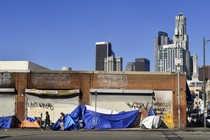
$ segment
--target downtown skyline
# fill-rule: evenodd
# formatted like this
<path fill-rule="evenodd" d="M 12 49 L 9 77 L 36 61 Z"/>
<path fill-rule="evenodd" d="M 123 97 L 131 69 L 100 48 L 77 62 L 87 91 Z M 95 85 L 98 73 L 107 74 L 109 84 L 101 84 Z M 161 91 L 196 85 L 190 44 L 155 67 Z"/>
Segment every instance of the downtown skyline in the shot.
<path fill-rule="evenodd" d="M 201 2 L 186 2 L 179 0 L 173 0 L 169 4 L 167 0 L 158 1 L 152 0 L 145 1 L 131 0 L 103 0 L 99 1 L 93 0 L 89 1 L 81 0 L 73 0 L 69 1 L 65 0 L 47 0 L 43 1 L 39 0 L 30 0 L 32 1 L 22 0 L 18 1 L 12 0 L 0 0 L 0 41 L 1 53 L 0 61 L 17 60 L 28 60 L 53 70 L 57 70 L 64 66 L 72 67 L 73 70 L 95 70 L 95 42 L 110 41 L 112 44 L 112 48 L 115 53 L 123 58 L 123 71 L 127 63 L 132 61 L 136 58 L 146 58 L 150 60 L 150 70 L 154 72 L 154 48 L 155 38 L 159 31 L 167 32 L 171 39 L 174 33 L 175 17 L 181 12 L 187 17 L 187 32 L 189 36 L 189 49 L 192 55 L 197 54 L 198 58 L 198 64 L 200 67 L 203 63 L 202 38 L 206 35 L 206 39 L 210 39 L 210 19 L 207 18 L 210 11 L 207 6 L 210 4 L 209 0 L 204 0 Z M 206 65 L 210 65 L 210 55 L 207 54 L 210 50 L 210 43 L 206 45 Z"/>

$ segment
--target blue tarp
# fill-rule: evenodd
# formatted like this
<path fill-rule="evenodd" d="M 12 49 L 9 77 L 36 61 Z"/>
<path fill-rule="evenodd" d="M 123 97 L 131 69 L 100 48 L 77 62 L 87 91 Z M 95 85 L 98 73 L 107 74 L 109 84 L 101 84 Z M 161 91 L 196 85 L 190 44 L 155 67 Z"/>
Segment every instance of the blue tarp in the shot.
<path fill-rule="evenodd" d="M 82 114 L 83 118 L 84 126 L 85 129 L 94 129 L 92 128 L 101 129 L 111 129 L 122 128 L 126 128 L 130 127 L 134 124 L 138 117 L 140 111 L 136 110 L 125 112 L 121 112 L 117 114 L 106 114 L 98 113 L 93 111 L 87 110 L 85 106 L 81 106 L 82 110 Z"/>
<path fill-rule="evenodd" d="M 10 128 L 12 123 L 12 116 L 7 116 L 3 117 L 0 117 L 0 128 Z"/>
<path fill-rule="evenodd" d="M 21 123 L 21 122 L 17 117 L 13 115 L 14 116 L 6 116 L 0 117 L 0 128 L 7 128 L 5 129 L 9 128 L 13 128 L 18 127 Z"/>
<path fill-rule="evenodd" d="M 151 106 L 148 114 L 148 116 L 155 116 L 155 115 L 154 111 L 152 107 Z"/>
<path fill-rule="evenodd" d="M 28 122 L 32 122 L 36 121 L 36 118 L 32 117 L 27 117 L 26 120 L 30 121 Z"/>
<path fill-rule="evenodd" d="M 65 121 L 64 126 L 64 130 L 72 130 L 79 129 L 79 120 L 81 116 L 81 108 L 79 105 L 74 111 L 69 114 L 65 114 L 65 118 L 64 123 Z M 53 126 L 52 125 L 52 130 L 60 130 L 60 120 L 59 118 Z"/>
<path fill-rule="evenodd" d="M 122 128 L 126 128 L 130 127 L 134 124 L 138 117 L 140 111 L 136 110 L 125 112 L 121 112 L 117 114 L 104 114 L 88 110 L 87 110 L 85 105 L 80 105 L 82 106 L 78 106 L 73 112 L 69 114 L 65 114 L 65 117 L 64 130 L 75 130 L 79 129 L 80 123 L 79 125 L 79 120 L 82 120 L 83 124 L 85 129 L 95 129 L 93 128 L 100 129 L 109 129 Z M 52 125 L 52 130 L 60 130 L 60 122 L 59 118 L 53 126 Z"/>

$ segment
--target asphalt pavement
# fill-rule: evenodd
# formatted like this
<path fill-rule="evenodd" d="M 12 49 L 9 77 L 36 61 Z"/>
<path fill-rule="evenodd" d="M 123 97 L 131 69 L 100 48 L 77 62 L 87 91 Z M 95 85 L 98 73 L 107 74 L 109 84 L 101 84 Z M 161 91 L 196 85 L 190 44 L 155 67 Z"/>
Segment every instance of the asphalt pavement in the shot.
<path fill-rule="evenodd" d="M 146 129 L 134 128 L 130 128 L 128 129 L 119 129 L 97 130 L 93 130 L 95 129 L 88 130 L 84 129 L 71 131 L 53 131 L 51 130 L 41 131 L 41 129 L 0 129 L 0 139 L 15 140 L 21 139 L 22 140 L 26 139 L 31 140 L 37 140 L 48 139 L 55 140 L 60 139 L 64 140 L 68 139 L 75 140 L 122 140 L 142 140 L 140 139 L 155 140 L 159 139 L 162 140 L 196 140 L 200 139 L 201 140 L 206 140 L 210 138 L 210 128 L 188 128 L 180 130 L 178 129 Z"/>

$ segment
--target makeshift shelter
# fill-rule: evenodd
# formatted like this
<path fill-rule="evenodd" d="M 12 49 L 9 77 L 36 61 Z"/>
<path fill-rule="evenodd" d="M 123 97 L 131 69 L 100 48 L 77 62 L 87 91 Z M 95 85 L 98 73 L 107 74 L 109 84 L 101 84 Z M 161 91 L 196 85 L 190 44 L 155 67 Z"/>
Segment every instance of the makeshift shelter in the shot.
<path fill-rule="evenodd" d="M 79 129 L 79 120 L 81 116 L 81 108 L 82 107 L 78 106 L 77 107 L 74 111 L 69 114 L 65 114 L 65 118 L 64 123 L 65 121 L 64 126 L 64 130 L 73 130 L 77 129 L 75 130 Z M 60 130 L 60 120 L 59 118 L 53 126 L 52 125 L 52 130 Z"/>
<path fill-rule="evenodd" d="M 21 128 L 40 128 L 40 126 L 36 119 L 31 117 L 27 117 L 26 119 L 22 121 Z"/>
<path fill-rule="evenodd" d="M 0 117 L 0 128 L 6 128 L 4 129 L 12 128 L 16 128 L 20 126 L 21 122 L 16 116 L 2 116 L 4 117 Z"/>
<path fill-rule="evenodd" d="M 83 106 L 85 105 L 81 106 L 82 112 L 82 117 L 85 129 L 94 129 L 92 128 L 99 129 L 108 129 L 125 128 L 132 127 L 135 123 L 139 115 L 139 111 L 137 110 L 129 111 L 125 112 L 121 112 L 117 114 L 104 114 L 88 110 L 87 110 L 85 106 Z"/>
<path fill-rule="evenodd" d="M 131 127 L 135 125 L 140 123 L 135 123 L 139 116 L 139 112 L 140 111 L 136 110 L 125 112 L 121 112 L 117 114 L 105 114 L 92 111 L 87 109 L 85 105 L 80 105 L 82 106 L 78 106 L 71 114 L 65 114 L 65 117 L 64 130 L 72 130 L 79 129 L 80 125 L 80 121 L 81 119 L 85 130 L 86 129 L 107 129 L 126 128 Z M 60 130 L 60 123 L 59 118 L 54 125 L 52 127 L 53 130 Z"/>
<path fill-rule="evenodd" d="M 144 118 L 142 122 L 142 124 L 143 126 L 141 127 L 149 129 L 156 128 L 156 129 L 160 127 L 163 121 L 162 120 L 160 117 L 161 116 L 149 116 L 145 118 Z"/>

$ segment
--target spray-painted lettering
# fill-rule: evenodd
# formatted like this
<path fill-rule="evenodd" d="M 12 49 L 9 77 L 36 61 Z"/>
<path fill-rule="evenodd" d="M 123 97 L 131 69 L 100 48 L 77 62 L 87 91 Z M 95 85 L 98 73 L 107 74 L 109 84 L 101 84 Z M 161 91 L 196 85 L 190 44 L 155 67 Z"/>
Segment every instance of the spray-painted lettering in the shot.
<path fill-rule="evenodd" d="M 35 107 L 46 109 L 54 110 L 54 109 L 53 105 L 49 103 L 37 102 L 28 102 L 28 107 L 36 108 Z"/>

